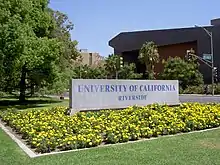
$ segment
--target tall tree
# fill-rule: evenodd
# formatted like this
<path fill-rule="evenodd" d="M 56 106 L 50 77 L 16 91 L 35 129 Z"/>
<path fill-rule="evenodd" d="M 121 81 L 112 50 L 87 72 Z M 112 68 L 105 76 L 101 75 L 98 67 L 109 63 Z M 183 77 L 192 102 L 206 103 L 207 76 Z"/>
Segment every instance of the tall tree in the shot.
<path fill-rule="evenodd" d="M 56 76 L 54 80 L 53 78 L 53 83 L 51 83 L 47 86 L 47 90 L 48 90 L 55 93 L 60 94 L 67 90 L 67 89 L 69 85 L 69 81 L 75 74 L 75 67 L 76 63 L 75 62 L 78 58 L 80 55 L 76 47 L 78 43 L 74 40 L 71 40 L 71 38 L 70 31 L 73 30 L 74 25 L 72 23 L 68 18 L 68 16 L 58 11 L 54 11 L 50 9 L 50 12 L 54 19 L 56 24 L 55 23 L 55 28 L 52 30 L 50 35 L 48 36 L 51 38 L 57 38 L 60 42 L 62 45 L 62 50 L 59 57 L 59 63 L 56 63 L 58 76 Z"/>
<path fill-rule="evenodd" d="M 12 88 L 18 87 L 20 92 L 19 100 L 24 102 L 26 93 L 27 85 L 27 75 L 34 70 L 35 71 L 45 65 L 46 70 L 50 71 L 50 75 L 56 74 L 56 63 L 58 63 L 60 53 L 62 52 L 63 46 L 59 40 L 55 38 L 48 38 L 51 32 L 55 27 L 56 23 L 50 13 L 48 7 L 48 0 L 43 0 L 39 1 L 33 0 L 21 0 L 17 1 L 11 0 L 4 0 L 0 2 L 0 59 L 1 59 L 4 81 L 9 83 L 12 78 L 14 87 Z M 14 79 L 11 77 L 15 77 Z"/>
<path fill-rule="evenodd" d="M 139 57 L 138 57 L 141 63 L 145 64 L 146 70 L 145 72 L 147 73 L 148 79 L 155 79 L 155 75 L 154 70 L 155 64 L 159 62 L 159 55 L 157 45 L 153 42 L 147 42 L 143 44 L 142 48 L 141 48 L 139 53 Z"/>

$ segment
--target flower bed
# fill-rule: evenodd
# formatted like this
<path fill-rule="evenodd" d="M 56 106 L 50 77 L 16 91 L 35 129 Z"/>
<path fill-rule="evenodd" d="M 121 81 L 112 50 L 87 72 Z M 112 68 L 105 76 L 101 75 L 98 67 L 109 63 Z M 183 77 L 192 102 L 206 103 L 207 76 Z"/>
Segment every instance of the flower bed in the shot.
<path fill-rule="evenodd" d="M 18 134 L 22 135 L 22 137 L 36 152 L 43 153 L 58 150 L 67 150 L 97 146 L 101 144 L 126 142 L 132 140 L 137 140 L 143 138 L 147 138 L 170 134 L 175 134 L 177 133 L 216 127 L 220 126 L 220 105 L 218 104 L 209 105 L 194 103 L 196 104 L 182 104 L 177 107 L 173 107 L 154 105 L 143 107 L 132 107 L 122 110 L 106 110 L 95 112 L 80 112 L 72 116 L 66 115 L 66 108 L 58 107 L 51 109 L 24 111 L 8 111 L 0 113 L 0 118 L 9 126 L 15 130 Z"/>

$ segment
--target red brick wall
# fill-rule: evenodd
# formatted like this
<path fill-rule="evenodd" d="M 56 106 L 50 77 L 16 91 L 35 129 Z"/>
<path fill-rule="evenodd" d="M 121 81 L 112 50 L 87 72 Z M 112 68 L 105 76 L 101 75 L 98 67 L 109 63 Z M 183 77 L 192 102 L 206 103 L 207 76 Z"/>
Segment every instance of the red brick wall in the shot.
<path fill-rule="evenodd" d="M 162 61 L 162 59 L 166 59 L 165 60 L 169 58 L 170 57 L 174 57 L 179 56 L 177 57 L 185 58 L 186 52 L 186 50 L 193 48 L 195 51 L 196 53 L 197 51 L 197 43 L 196 41 L 194 42 L 190 42 L 178 44 L 163 46 L 159 47 L 160 60 L 160 64 L 159 62 L 155 67 L 155 72 L 159 73 L 162 72 L 163 68 Z"/>

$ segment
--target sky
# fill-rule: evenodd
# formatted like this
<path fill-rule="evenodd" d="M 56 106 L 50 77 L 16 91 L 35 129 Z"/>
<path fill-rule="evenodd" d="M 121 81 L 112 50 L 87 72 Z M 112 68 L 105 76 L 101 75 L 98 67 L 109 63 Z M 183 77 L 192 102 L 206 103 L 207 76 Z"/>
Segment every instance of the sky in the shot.
<path fill-rule="evenodd" d="M 97 52 L 103 56 L 107 56 L 113 52 L 113 48 L 108 45 L 108 41 L 121 32 L 130 31 L 147 30 L 166 29 L 171 28 L 192 27 L 195 25 L 210 25 L 210 19 L 220 18 L 219 5 L 220 7 L 220 0 L 154 0 L 80 0 L 50 0 L 50 7 L 55 10 L 59 10 L 67 15 L 74 25 L 74 30 L 71 32 L 72 40 L 78 40 L 78 49 L 87 49 L 91 52 Z"/>

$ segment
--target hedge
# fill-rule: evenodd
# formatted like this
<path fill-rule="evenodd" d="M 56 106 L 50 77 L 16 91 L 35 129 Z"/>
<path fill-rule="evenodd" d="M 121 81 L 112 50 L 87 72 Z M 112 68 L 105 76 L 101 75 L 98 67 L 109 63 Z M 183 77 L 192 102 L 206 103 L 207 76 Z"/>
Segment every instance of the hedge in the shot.
<path fill-rule="evenodd" d="M 184 90 L 180 89 L 180 94 L 206 94 L 204 89 L 205 87 L 205 85 L 199 85 L 197 86 L 189 86 Z M 215 84 L 214 87 L 215 94 L 218 95 L 220 94 L 220 86 L 219 84 Z M 212 94 L 212 85 L 208 85 L 208 90 L 207 94 Z"/>
<path fill-rule="evenodd" d="M 63 150 L 68 150 L 93 147 L 103 144 L 114 143 L 120 143 L 138 139 L 155 137 L 163 135 L 174 134 L 182 132 L 187 132 L 195 130 L 199 130 L 216 127 L 220 126 L 220 104 L 210 104 L 208 105 L 196 103 L 184 103 L 177 107 L 161 106 L 156 104 L 144 107 L 129 107 L 123 110 L 104 110 L 96 112 L 80 112 L 72 116 L 66 115 L 67 109 L 63 107 L 58 107 L 50 109 L 22 111 L 9 111 L 1 112 L 0 118 L 18 134 L 20 134 L 27 144 L 37 152 L 40 153 Z"/>

